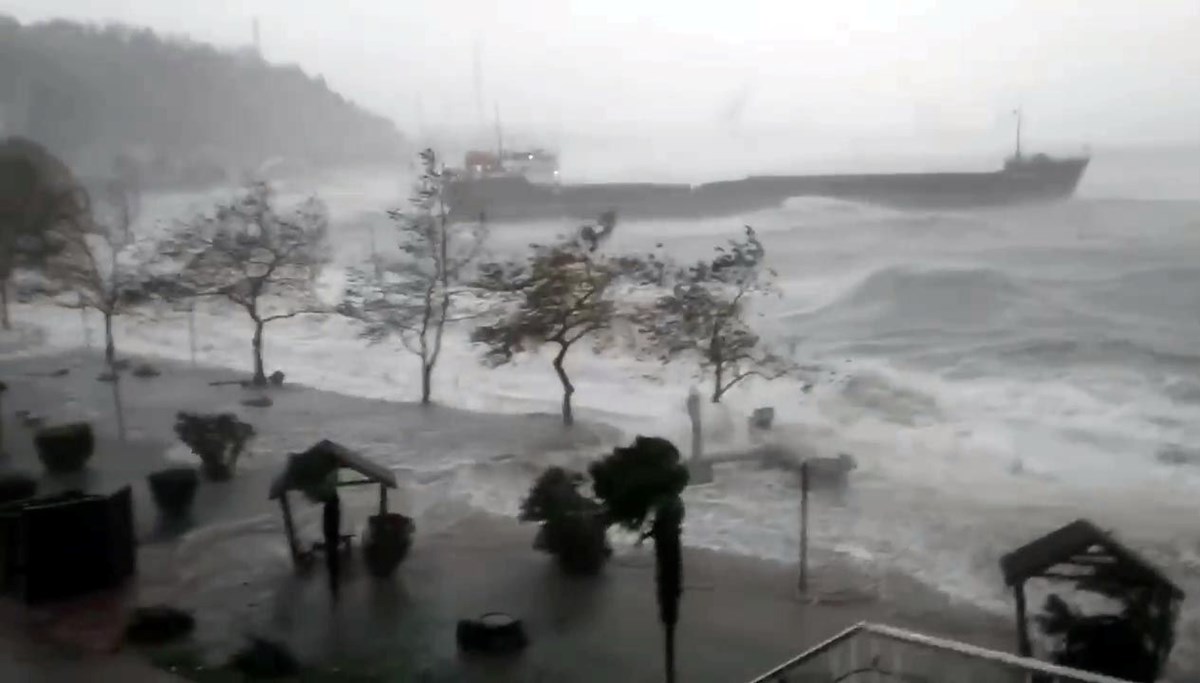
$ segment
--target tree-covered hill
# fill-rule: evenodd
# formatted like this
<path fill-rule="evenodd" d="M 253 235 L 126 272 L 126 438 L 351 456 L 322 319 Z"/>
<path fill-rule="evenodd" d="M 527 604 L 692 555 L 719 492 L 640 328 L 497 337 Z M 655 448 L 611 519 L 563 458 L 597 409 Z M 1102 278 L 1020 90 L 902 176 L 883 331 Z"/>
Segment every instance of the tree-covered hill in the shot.
<path fill-rule="evenodd" d="M 100 173 L 119 155 L 134 159 L 148 171 L 144 177 L 174 184 L 202 182 L 214 175 L 240 173 L 279 158 L 293 165 L 327 166 L 392 161 L 404 155 L 404 140 L 391 121 L 367 111 L 330 89 L 321 77 L 308 76 L 299 67 L 272 65 L 250 50 L 228 51 L 182 39 L 159 36 L 150 30 L 123 26 L 96 27 L 61 20 L 25 25 L 0 15 L 0 135 L 19 135 L 38 141 L 85 174 Z"/>

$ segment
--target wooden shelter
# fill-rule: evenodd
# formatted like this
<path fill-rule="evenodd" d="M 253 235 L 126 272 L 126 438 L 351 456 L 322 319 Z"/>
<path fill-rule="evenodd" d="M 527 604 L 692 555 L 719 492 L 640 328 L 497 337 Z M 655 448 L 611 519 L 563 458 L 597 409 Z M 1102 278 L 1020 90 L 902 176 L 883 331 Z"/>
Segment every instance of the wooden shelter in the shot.
<path fill-rule="evenodd" d="M 1069 582 L 1084 590 L 1143 590 L 1150 598 L 1157 614 L 1163 615 L 1157 629 L 1156 639 L 1160 661 L 1165 659 L 1170 647 L 1170 634 L 1185 592 L 1147 561 L 1089 521 L 1080 519 L 1031 542 L 1003 556 L 1000 563 L 1006 584 L 1014 592 L 1018 633 L 1018 651 L 1023 657 L 1032 655 L 1026 610 L 1025 584 L 1029 579 L 1038 578 Z"/>
<path fill-rule="evenodd" d="M 296 535 L 288 495 L 289 491 L 299 490 L 310 493 L 319 485 L 331 483 L 336 487 L 379 485 L 379 514 L 388 513 L 387 489 L 397 487 L 397 481 L 393 472 L 388 468 L 340 444 L 327 440 L 322 440 L 304 452 L 290 455 L 285 469 L 273 480 L 268 499 L 280 501 L 285 527 L 294 564 L 300 566 L 302 554 Z M 351 470 L 363 478 L 342 481 L 338 474 L 343 469 Z"/>

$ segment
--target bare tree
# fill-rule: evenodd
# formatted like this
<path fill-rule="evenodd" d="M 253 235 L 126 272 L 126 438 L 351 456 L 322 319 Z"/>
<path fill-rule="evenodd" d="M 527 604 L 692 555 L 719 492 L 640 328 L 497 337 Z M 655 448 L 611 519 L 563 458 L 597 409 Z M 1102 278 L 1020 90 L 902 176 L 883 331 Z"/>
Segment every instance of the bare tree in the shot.
<path fill-rule="evenodd" d="M 495 365 L 511 361 L 515 355 L 548 344 L 558 346 L 552 364 L 563 388 L 562 413 L 564 424 L 573 425 L 572 397 L 575 390 L 565 367 L 566 356 L 576 343 L 590 336 L 598 347 L 612 340 L 608 333 L 619 316 L 616 298 L 617 289 L 627 276 L 640 270 L 637 259 L 631 257 L 613 258 L 599 251 L 598 246 L 615 228 L 616 216 L 609 212 L 602 217 L 599 230 L 587 225 L 576 235 L 548 245 L 534 244 L 528 257 L 523 261 L 483 264 L 477 285 L 485 292 L 500 299 L 502 314 L 498 320 L 476 327 L 472 340 L 487 346 L 486 358 Z"/>
<path fill-rule="evenodd" d="M 251 182 L 241 196 L 230 203 L 218 206 L 214 214 L 182 226 L 169 248 L 181 261 L 178 290 L 197 296 L 222 297 L 244 310 L 254 324 L 252 343 L 254 371 L 252 383 L 260 387 L 267 383 L 263 354 L 264 331 L 267 324 L 304 314 L 326 312 L 316 299 L 315 288 L 316 280 L 329 255 L 327 236 L 328 216 L 324 204 L 315 198 L 308 199 L 287 215 L 276 210 L 272 189 L 266 182 Z"/>
<path fill-rule="evenodd" d="M 450 222 L 445 201 L 445 189 L 449 176 L 431 149 L 425 149 L 420 155 L 423 170 L 415 186 L 409 211 L 393 210 L 388 215 L 396 223 L 402 257 L 390 264 L 376 260 L 373 270 L 351 269 L 347 275 L 348 281 L 340 312 L 364 323 L 362 335 L 374 344 L 394 336 L 419 359 L 421 375 L 421 402 L 428 405 L 431 401 L 432 377 L 441 352 L 446 324 L 465 317 L 454 313 L 454 300 L 463 291 L 465 273 L 480 253 L 486 237 L 485 223 L 459 224 Z"/>
<path fill-rule="evenodd" d="M 796 370 L 794 362 L 773 352 L 748 323 L 748 301 L 752 296 L 777 293 L 772 280 L 774 273 L 765 266 L 765 250 L 752 227 L 746 226 L 743 238 L 716 248 L 714 258 L 676 269 L 672 276 L 672 290 L 641 311 L 638 317 L 642 329 L 664 363 L 683 356 L 697 359 L 703 371 L 711 374 L 713 380 L 711 401 L 717 404 L 726 392 L 746 378 L 756 376 L 770 380 L 784 376 Z"/>
<path fill-rule="evenodd" d="M 115 346 L 113 330 L 114 317 L 126 311 L 140 300 L 139 293 L 146 279 L 143 267 L 153 256 L 139 249 L 133 229 L 140 207 L 140 198 L 135 181 L 128 176 L 110 179 L 99 191 L 104 210 L 99 206 L 84 219 L 65 222 L 54 233 L 58 248 L 48 262 L 47 274 L 67 290 L 77 294 L 77 300 L 65 306 L 72 308 L 96 310 L 103 318 L 105 339 L 105 362 L 111 368 L 115 360 Z"/>

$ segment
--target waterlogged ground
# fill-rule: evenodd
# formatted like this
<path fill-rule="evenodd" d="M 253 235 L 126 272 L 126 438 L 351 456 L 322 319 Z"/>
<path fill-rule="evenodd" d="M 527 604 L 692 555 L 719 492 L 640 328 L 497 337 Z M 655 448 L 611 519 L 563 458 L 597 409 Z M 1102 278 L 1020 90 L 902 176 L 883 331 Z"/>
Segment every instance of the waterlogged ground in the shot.
<path fill-rule="evenodd" d="M 568 432 L 552 416 L 480 414 L 456 409 L 372 401 L 290 386 L 270 393 L 276 403 L 266 410 L 241 407 L 242 388 L 208 386 L 231 373 L 160 363 L 165 375 L 149 380 L 124 379 L 117 388 L 125 416 L 126 440 L 116 433 L 112 385 L 94 380 L 101 368 L 96 358 L 75 354 L 0 361 L 0 373 L 11 385 L 6 413 L 28 409 L 53 419 L 90 418 L 101 433 L 97 453 L 83 477 L 44 480 L 44 490 L 82 485 L 98 491 L 133 482 L 141 540 L 137 602 L 167 602 L 195 611 L 199 628 L 188 645 L 149 653 L 155 661 L 202 680 L 252 633 L 286 641 L 306 663 L 333 681 L 378 678 L 433 680 L 610 680 L 614 674 L 637 681 L 661 678 L 651 553 L 617 538 L 618 554 L 604 576 L 594 581 L 569 580 L 531 546 L 533 530 L 506 519 L 481 514 L 479 509 L 516 510 L 507 492 L 527 489 L 538 470 L 549 463 L 581 463 L 621 437 L 611 429 L 583 424 Z M 685 605 L 680 630 L 681 671 L 691 681 L 745 679 L 861 618 L 879 620 L 1004 648 L 1011 639 L 1005 622 L 949 602 L 903 574 L 839 561 L 837 553 L 813 552 L 813 587 L 827 604 L 804 604 L 794 598 L 794 567 L 692 549 L 686 559 Z M 339 602 L 330 600 L 322 573 L 294 574 L 277 508 L 265 498 L 269 483 L 288 452 L 303 448 L 320 438 L 331 438 L 393 463 L 402 487 L 390 497 L 392 507 L 416 518 L 417 544 L 394 582 L 370 582 L 354 559 Z M 170 427 L 175 410 L 234 410 L 256 425 L 259 436 L 233 482 L 201 486 L 190 525 L 168 528 L 158 524 L 141 476 L 174 460 L 195 462 L 172 446 Z M 453 638 L 456 619 L 498 609 L 522 615 L 534 640 L 530 651 L 512 663 L 459 658 Z M 374 490 L 346 489 L 343 521 L 356 534 L 378 502 Z M 37 471 L 29 430 L 7 420 L 10 464 Z M 688 535 L 701 534 L 713 518 L 707 489 L 688 492 Z M 319 537 L 320 508 L 295 499 L 300 537 L 309 542 Z M 429 454 L 459 452 L 458 464 L 446 465 Z"/>

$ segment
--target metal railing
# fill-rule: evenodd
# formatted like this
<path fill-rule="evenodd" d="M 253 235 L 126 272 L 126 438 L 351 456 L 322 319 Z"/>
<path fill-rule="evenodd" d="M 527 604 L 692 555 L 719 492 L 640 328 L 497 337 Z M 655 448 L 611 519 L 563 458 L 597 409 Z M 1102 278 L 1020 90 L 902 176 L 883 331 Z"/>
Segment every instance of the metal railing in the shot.
<path fill-rule="evenodd" d="M 923 683 L 1130 683 L 1120 679 L 1055 665 L 1029 658 L 917 633 L 894 627 L 864 622 L 851 627 L 755 679 L 751 683 Z"/>

